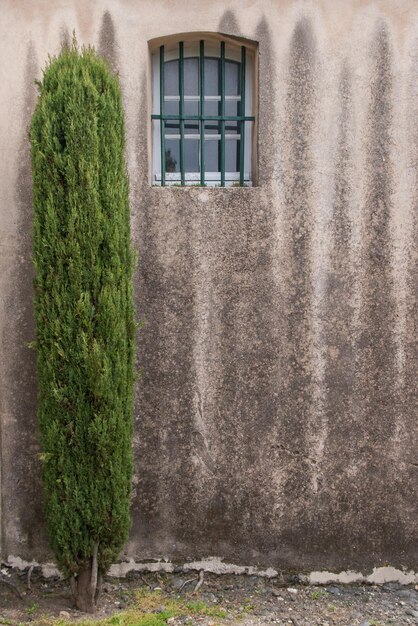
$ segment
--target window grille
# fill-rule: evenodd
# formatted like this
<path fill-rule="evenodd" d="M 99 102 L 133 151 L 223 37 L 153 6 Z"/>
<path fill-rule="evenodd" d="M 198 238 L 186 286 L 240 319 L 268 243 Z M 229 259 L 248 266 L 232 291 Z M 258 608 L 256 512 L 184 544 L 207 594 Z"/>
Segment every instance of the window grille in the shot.
<path fill-rule="evenodd" d="M 155 144 L 159 142 L 160 162 L 154 176 L 154 182 L 163 186 L 172 184 L 187 185 L 251 185 L 250 165 L 251 161 L 251 125 L 256 118 L 248 113 L 253 107 L 246 102 L 249 92 L 247 46 L 241 45 L 237 59 L 237 45 L 233 54 L 227 54 L 225 41 L 216 42 L 219 52 L 214 51 L 214 42 L 208 44 L 202 38 L 185 57 L 185 43 L 180 41 L 176 52 L 167 55 L 165 46 L 161 44 L 154 64 L 159 71 L 159 89 L 154 89 L 154 100 L 159 90 L 158 102 L 154 102 L 154 110 L 160 110 L 152 115 L 153 122 L 159 124 L 154 135 L 154 151 L 158 148 Z"/>

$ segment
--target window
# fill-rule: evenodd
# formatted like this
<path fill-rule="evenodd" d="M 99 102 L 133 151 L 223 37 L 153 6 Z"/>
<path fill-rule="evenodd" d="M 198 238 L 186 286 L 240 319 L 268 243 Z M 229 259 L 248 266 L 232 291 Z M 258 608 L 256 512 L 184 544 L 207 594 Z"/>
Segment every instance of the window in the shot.
<path fill-rule="evenodd" d="M 158 46 L 152 57 L 153 79 L 153 110 L 152 114 L 153 154 L 153 184 L 159 185 L 246 186 L 252 184 L 252 176 L 254 109 L 253 98 L 254 48 L 208 36 L 198 42 L 185 40 Z"/>

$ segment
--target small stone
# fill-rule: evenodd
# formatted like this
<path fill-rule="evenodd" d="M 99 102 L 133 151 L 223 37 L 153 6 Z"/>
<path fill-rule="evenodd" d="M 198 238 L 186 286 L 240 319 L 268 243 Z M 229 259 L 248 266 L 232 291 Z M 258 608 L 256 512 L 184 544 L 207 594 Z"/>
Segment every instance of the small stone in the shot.
<path fill-rule="evenodd" d="M 175 617 L 171 617 L 167 619 L 167 624 L 174 624 L 176 620 L 176 618 Z"/>
<path fill-rule="evenodd" d="M 406 614 L 415 618 L 418 618 L 418 610 L 413 610 L 415 609 L 407 608 L 405 612 Z"/>
<path fill-rule="evenodd" d="M 208 602 L 217 603 L 218 601 L 216 597 L 213 593 L 209 592 L 210 593 L 204 593 L 203 595 L 204 599 L 208 601 Z"/>
<path fill-rule="evenodd" d="M 283 599 L 282 592 L 278 590 L 274 589 L 272 589 L 272 595 L 276 597 L 279 597 Z"/>
<path fill-rule="evenodd" d="M 367 621 L 363 621 L 360 625 L 361 626 L 371 626 L 369 621 L 365 620 Z"/>
<path fill-rule="evenodd" d="M 174 577 L 171 582 L 172 587 L 177 590 L 180 590 L 183 586 L 184 583 L 186 579 L 185 579 L 178 577 Z"/>
<path fill-rule="evenodd" d="M 406 589 L 402 589 L 404 590 L 399 590 L 396 595 L 399 597 L 414 601 L 418 601 L 418 595 L 415 591 Z"/>
<path fill-rule="evenodd" d="M 326 590 L 327 592 L 333 595 L 341 595 L 342 593 L 342 592 L 339 588 L 334 586 L 329 586 L 331 587 L 327 587 Z"/>
<path fill-rule="evenodd" d="M 396 582 L 386 582 L 388 583 L 384 583 L 382 588 L 386 591 L 396 591 L 402 588 L 402 586 L 400 583 Z"/>
<path fill-rule="evenodd" d="M 290 588 L 290 586 L 287 590 L 288 592 L 292 594 L 296 594 L 298 593 L 297 589 L 293 588 Z"/>
<path fill-rule="evenodd" d="M 70 613 L 66 611 L 60 611 L 59 616 L 64 619 L 70 619 Z"/>
<path fill-rule="evenodd" d="M 300 575 L 296 574 L 289 576 L 287 579 L 288 582 L 295 584 L 299 584 L 304 582 L 302 577 Z"/>

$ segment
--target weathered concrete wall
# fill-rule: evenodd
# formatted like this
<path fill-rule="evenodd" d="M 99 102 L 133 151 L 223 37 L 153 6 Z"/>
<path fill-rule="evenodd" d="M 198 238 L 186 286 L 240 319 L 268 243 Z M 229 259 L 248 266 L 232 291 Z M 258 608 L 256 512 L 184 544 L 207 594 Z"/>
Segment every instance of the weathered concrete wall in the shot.
<path fill-rule="evenodd" d="M 1 0 L 0 199 L 1 360 L 0 365 L 1 490 L 1 554 L 43 561 L 50 558 L 42 515 L 42 490 L 39 477 L 34 358 L 25 343 L 33 339 L 31 245 L 31 183 L 27 126 L 36 98 L 33 80 L 74 29 L 82 42 L 95 44 L 121 77 L 126 113 L 128 165 L 131 183 L 133 238 L 139 257 L 136 285 L 138 316 L 146 322 L 139 335 L 138 359 L 144 375 L 138 385 L 135 442 L 136 463 L 132 534 L 124 554 L 138 560 L 162 558 L 180 560 L 218 556 L 235 563 L 304 569 L 369 569 L 382 564 L 418 568 L 418 254 L 418 6 L 415 0 L 219 0 L 54 0 Z M 259 41 L 259 187 L 239 189 L 154 188 L 149 185 L 149 39 L 186 31 L 222 32 Z"/>

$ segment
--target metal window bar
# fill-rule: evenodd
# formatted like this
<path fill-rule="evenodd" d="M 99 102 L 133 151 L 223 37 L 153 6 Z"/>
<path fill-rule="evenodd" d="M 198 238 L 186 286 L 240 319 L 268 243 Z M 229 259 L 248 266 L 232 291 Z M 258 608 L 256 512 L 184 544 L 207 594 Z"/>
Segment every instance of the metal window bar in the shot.
<path fill-rule="evenodd" d="M 180 122 L 180 163 L 181 181 L 181 185 L 185 185 L 185 174 L 184 151 L 184 43 L 179 41 L 179 90 L 180 100 L 179 104 Z"/>
<path fill-rule="evenodd" d="M 220 76 L 221 98 L 221 129 L 220 152 L 221 185 L 223 188 L 225 185 L 225 116 L 225 43 L 222 40 L 220 48 Z"/>
<path fill-rule="evenodd" d="M 244 45 L 241 48 L 241 89 L 240 112 L 241 116 L 245 116 L 245 95 L 246 85 L 245 81 L 246 73 L 246 49 Z M 245 122 L 242 120 L 240 123 L 240 149 L 239 158 L 240 180 L 240 186 L 244 186 L 244 171 L 245 149 Z"/>
<path fill-rule="evenodd" d="M 247 122 L 250 121 L 254 121 L 254 116 L 241 116 L 239 115 L 235 116 L 207 115 L 203 116 L 199 115 L 184 114 L 183 116 L 177 115 L 171 115 L 167 114 L 162 116 L 158 114 L 153 114 L 152 119 L 158 120 L 162 118 L 167 121 L 168 120 L 194 120 L 223 121 L 243 121 Z"/>
<path fill-rule="evenodd" d="M 225 96 L 225 42 L 221 42 L 220 51 L 220 96 L 205 96 L 204 87 L 205 72 L 204 67 L 205 55 L 204 40 L 201 40 L 199 54 L 199 77 L 200 93 L 198 97 L 200 104 L 200 110 L 199 115 L 184 115 L 184 100 L 194 100 L 198 98 L 185 96 L 184 91 L 184 42 L 179 42 L 179 96 L 165 96 L 164 85 L 164 46 L 160 46 L 160 114 L 153 114 L 151 119 L 160 121 L 161 137 L 161 185 L 166 186 L 165 126 L 167 121 L 172 120 L 179 122 L 180 128 L 180 177 L 182 187 L 186 184 L 185 164 L 184 160 L 185 120 L 199 121 L 200 132 L 197 138 L 200 138 L 200 185 L 206 185 L 205 158 L 205 121 L 220 121 L 220 135 L 209 135 L 210 139 L 220 138 L 220 162 L 221 186 L 225 186 L 225 139 L 228 138 L 240 140 L 239 155 L 239 185 L 244 186 L 245 136 L 245 123 L 254 121 L 256 117 L 245 115 L 246 65 L 246 46 L 241 46 L 240 91 L 240 96 Z M 225 116 L 225 102 L 230 100 L 240 101 L 239 116 Z M 220 102 L 220 115 L 205 115 L 205 100 L 211 100 Z M 164 103 L 166 99 L 179 101 L 179 115 L 164 114 Z M 229 121 L 235 121 L 239 124 L 240 134 L 232 137 L 225 133 L 225 123 Z M 231 179 L 230 173 L 226 178 Z"/>
<path fill-rule="evenodd" d="M 205 184 L 205 129 L 204 112 L 205 108 L 204 93 L 205 93 L 204 86 L 205 77 L 204 64 L 204 40 L 200 40 L 199 73 L 200 97 L 200 115 L 202 118 L 200 121 L 200 183 L 203 187 Z"/>
<path fill-rule="evenodd" d="M 160 48 L 160 121 L 161 143 L 161 185 L 165 187 L 166 156 L 165 153 L 165 129 L 164 106 L 164 47 L 163 44 Z"/>

